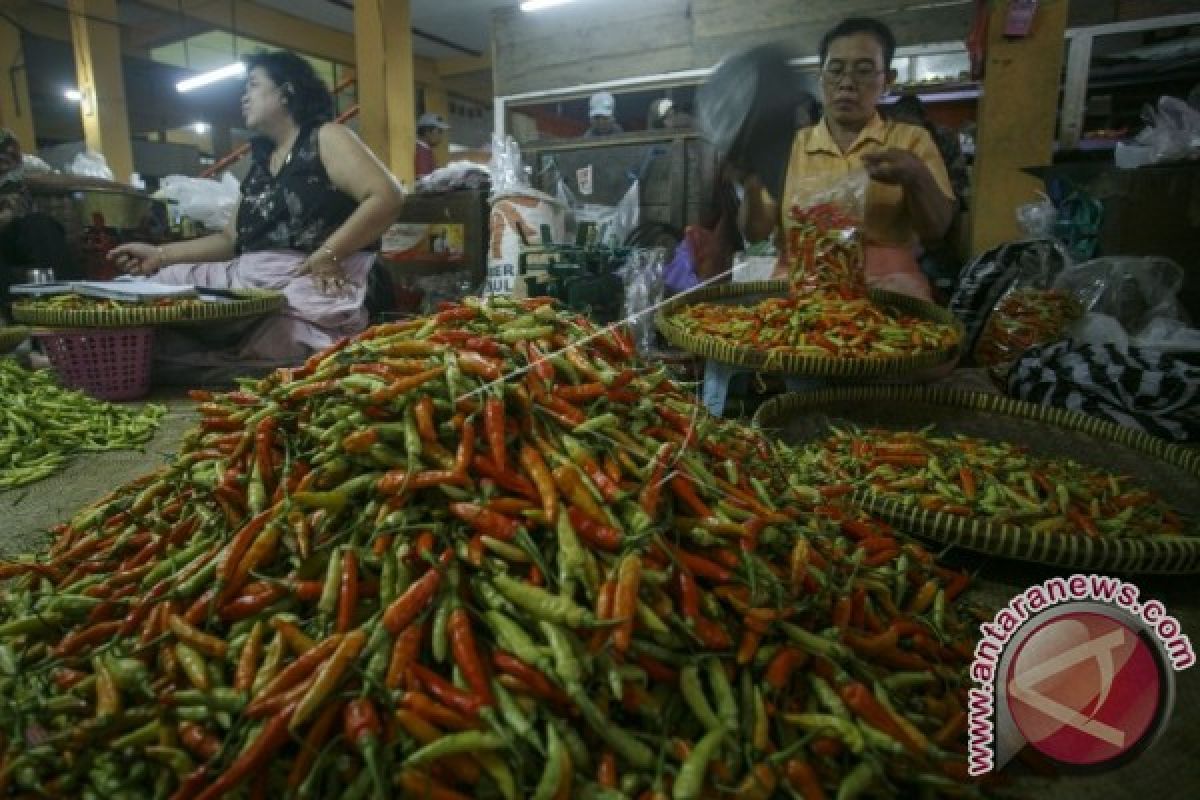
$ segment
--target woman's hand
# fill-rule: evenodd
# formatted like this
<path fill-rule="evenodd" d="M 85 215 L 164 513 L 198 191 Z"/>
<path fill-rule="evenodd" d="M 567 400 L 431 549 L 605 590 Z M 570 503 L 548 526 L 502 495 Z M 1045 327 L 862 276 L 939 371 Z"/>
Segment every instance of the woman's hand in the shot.
<path fill-rule="evenodd" d="M 298 275 L 311 275 L 319 291 L 327 295 L 334 296 L 341 294 L 346 291 L 347 282 L 345 273 L 335 257 L 327 247 L 322 247 L 309 256 L 299 270 Z"/>
<path fill-rule="evenodd" d="M 108 260 L 113 261 L 118 270 L 130 274 L 141 276 L 153 275 L 166 265 L 163 258 L 161 247 L 143 243 L 129 243 L 111 249 L 107 256 Z"/>
<path fill-rule="evenodd" d="M 896 148 L 891 148 L 881 151 L 866 153 L 862 156 L 864 166 L 871 179 L 888 184 L 911 186 L 918 182 L 922 173 L 927 171 L 925 164 L 915 155 L 907 150 Z"/>

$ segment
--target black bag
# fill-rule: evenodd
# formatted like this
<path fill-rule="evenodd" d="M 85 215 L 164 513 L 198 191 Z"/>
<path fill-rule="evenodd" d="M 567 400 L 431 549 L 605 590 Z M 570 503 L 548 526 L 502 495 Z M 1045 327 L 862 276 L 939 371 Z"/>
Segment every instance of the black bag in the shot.
<path fill-rule="evenodd" d="M 1178 442 L 1200 441 L 1200 351 L 1175 352 L 1138 348 L 1123 349 L 1113 345 L 1078 345 L 1067 339 L 1026 350 L 1009 372 L 1007 386 L 1009 395 L 1034 403 L 1084 412 L 1153 435 Z"/>

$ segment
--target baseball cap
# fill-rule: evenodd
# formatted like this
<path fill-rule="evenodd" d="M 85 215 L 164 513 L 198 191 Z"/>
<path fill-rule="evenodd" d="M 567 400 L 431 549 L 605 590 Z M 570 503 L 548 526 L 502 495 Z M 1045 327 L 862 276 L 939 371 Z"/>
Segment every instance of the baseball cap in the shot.
<path fill-rule="evenodd" d="M 450 126 L 441 115 L 431 112 L 426 112 L 419 117 L 417 124 L 417 128 L 439 128 L 443 130 L 449 130 Z"/>
<path fill-rule="evenodd" d="M 592 95 L 589 104 L 589 116 L 612 116 L 615 105 L 615 101 L 612 94 L 605 92 L 601 92 Z"/>

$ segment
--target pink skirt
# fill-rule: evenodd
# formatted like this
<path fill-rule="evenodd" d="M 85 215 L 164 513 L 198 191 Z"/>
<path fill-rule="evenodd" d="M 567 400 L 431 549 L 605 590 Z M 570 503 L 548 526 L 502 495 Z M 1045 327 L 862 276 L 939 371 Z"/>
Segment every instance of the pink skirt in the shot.
<path fill-rule="evenodd" d="M 347 281 L 344 292 L 330 296 L 320 291 L 311 275 L 297 275 L 307 256 L 299 251 L 278 250 L 246 253 L 230 261 L 174 264 L 159 271 L 152 279 L 162 283 L 224 289 L 264 289 L 284 292 L 286 304 L 282 310 L 265 318 L 257 318 L 248 324 L 237 321 L 216 324 L 231 332 L 242 332 L 235 344 L 221 347 L 205 344 L 203 332 L 198 336 L 176 331 L 164 331 L 157 339 L 155 360 L 180 366 L 269 368 L 302 362 L 309 355 L 332 344 L 342 337 L 360 332 L 367 326 L 368 315 L 364 305 L 368 273 L 375 254 L 360 252 L 341 260 Z"/>

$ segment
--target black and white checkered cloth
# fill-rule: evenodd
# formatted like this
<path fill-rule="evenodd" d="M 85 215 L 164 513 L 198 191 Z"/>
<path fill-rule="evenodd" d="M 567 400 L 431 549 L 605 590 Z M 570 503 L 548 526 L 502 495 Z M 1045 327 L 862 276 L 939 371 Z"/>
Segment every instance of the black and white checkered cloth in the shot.
<path fill-rule="evenodd" d="M 1076 410 L 1160 437 L 1179 442 L 1200 441 L 1200 352 L 1172 352 L 1136 348 L 1122 349 L 1112 345 L 1077 345 L 1067 339 L 1027 350 L 1008 373 L 1007 386 L 1010 395 L 1030 402 Z"/>

